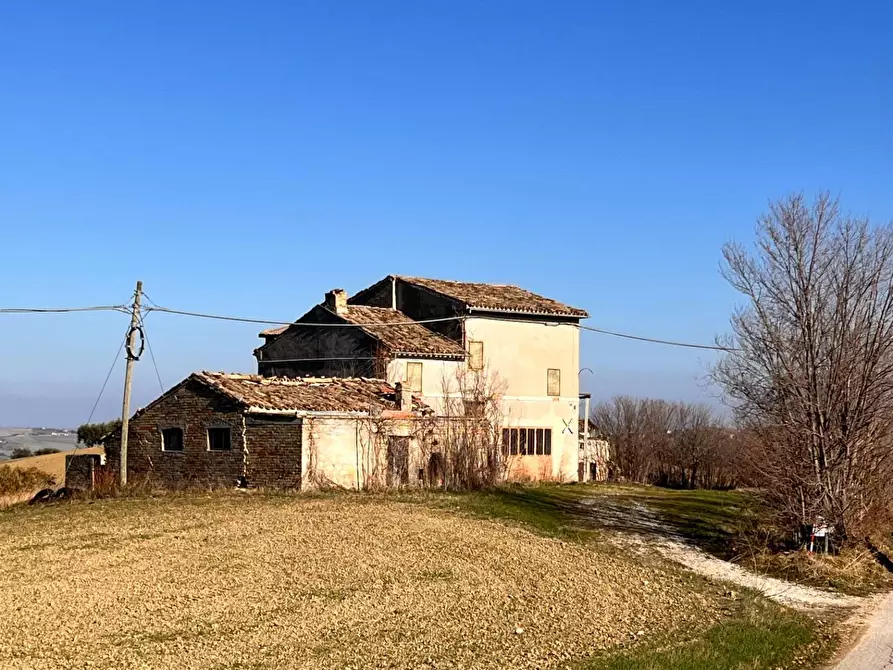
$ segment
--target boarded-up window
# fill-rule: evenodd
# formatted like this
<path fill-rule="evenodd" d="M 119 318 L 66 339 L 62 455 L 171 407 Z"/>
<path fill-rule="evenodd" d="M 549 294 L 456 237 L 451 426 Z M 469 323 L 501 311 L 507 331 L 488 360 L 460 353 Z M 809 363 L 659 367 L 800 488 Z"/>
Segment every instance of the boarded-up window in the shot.
<path fill-rule="evenodd" d="M 547 369 L 547 395 L 556 397 L 560 396 L 560 369 Z"/>
<path fill-rule="evenodd" d="M 409 448 L 410 438 L 407 436 L 388 436 L 387 457 L 388 466 L 387 477 L 387 485 L 392 486 L 408 485 L 409 481 Z"/>
<path fill-rule="evenodd" d="M 165 428 L 161 430 L 162 442 L 162 451 L 181 452 L 184 450 L 183 443 L 183 430 L 179 427 L 173 427 L 169 428 Z"/>
<path fill-rule="evenodd" d="M 469 352 L 468 365 L 470 370 L 477 371 L 483 370 L 484 366 L 484 358 L 483 341 L 469 341 Z"/>
<path fill-rule="evenodd" d="M 412 392 L 420 394 L 422 391 L 422 362 L 408 362 L 406 368 L 406 383 Z"/>

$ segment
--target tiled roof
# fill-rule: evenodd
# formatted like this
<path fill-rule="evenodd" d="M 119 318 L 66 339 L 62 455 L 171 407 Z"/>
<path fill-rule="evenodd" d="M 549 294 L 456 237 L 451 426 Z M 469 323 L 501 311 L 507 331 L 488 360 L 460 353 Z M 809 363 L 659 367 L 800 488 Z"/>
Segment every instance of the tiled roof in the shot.
<path fill-rule="evenodd" d="M 425 288 L 464 303 L 467 307 L 485 310 L 566 316 L 581 318 L 589 317 L 585 310 L 572 307 L 512 285 L 502 285 L 399 276 L 400 280 L 409 284 Z"/>
<path fill-rule="evenodd" d="M 224 394 L 247 408 L 257 411 L 358 412 L 383 411 L 394 410 L 396 400 L 394 387 L 382 380 L 365 378 L 280 378 L 255 375 L 203 371 L 194 374 L 190 377 Z M 425 404 L 414 397 L 413 402 L 414 409 L 428 409 Z"/>
<path fill-rule="evenodd" d="M 390 349 L 393 354 L 404 355 L 432 356 L 461 359 L 465 357 L 465 350 L 458 344 L 416 322 L 402 312 L 389 308 L 358 305 L 348 305 L 345 311 L 339 316 L 346 321 L 354 324 Z M 273 337 L 286 331 L 291 326 L 283 326 L 279 328 L 266 330 L 260 333 L 260 337 Z M 299 320 L 298 324 L 314 322 Z"/>
<path fill-rule="evenodd" d="M 261 332 L 259 334 L 260 337 L 266 337 L 275 336 L 281 334 L 289 328 L 289 324 L 277 327 L 268 329 Z"/>
<path fill-rule="evenodd" d="M 396 354 L 410 355 L 417 354 L 425 356 L 432 355 L 447 357 L 464 358 L 466 351 L 458 344 L 416 322 L 400 311 L 388 308 L 354 305 L 349 305 L 341 316 L 346 320 L 361 326 L 363 330 L 377 339 Z"/>

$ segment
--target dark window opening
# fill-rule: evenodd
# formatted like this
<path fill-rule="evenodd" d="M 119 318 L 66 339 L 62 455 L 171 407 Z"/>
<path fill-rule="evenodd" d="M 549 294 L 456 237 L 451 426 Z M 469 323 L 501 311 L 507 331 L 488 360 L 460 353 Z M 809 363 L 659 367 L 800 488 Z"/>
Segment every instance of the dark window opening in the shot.
<path fill-rule="evenodd" d="M 387 482 L 388 486 L 392 486 L 405 485 L 409 484 L 409 454 L 410 438 L 407 436 L 389 436 L 387 448 L 387 461 L 388 465 L 387 478 Z"/>
<path fill-rule="evenodd" d="M 551 436 L 552 430 L 548 428 L 513 428 L 503 429 L 502 436 L 503 454 L 508 455 L 551 455 Z"/>
<path fill-rule="evenodd" d="M 231 450 L 231 431 L 229 427 L 216 427 L 207 429 L 209 450 L 214 451 L 227 451 Z"/>
<path fill-rule="evenodd" d="M 181 452 L 184 450 L 183 437 L 183 432 L 182 428 L 176 427 L 166 428 L 161 430 L 162 442 L 162 451 Z"/>

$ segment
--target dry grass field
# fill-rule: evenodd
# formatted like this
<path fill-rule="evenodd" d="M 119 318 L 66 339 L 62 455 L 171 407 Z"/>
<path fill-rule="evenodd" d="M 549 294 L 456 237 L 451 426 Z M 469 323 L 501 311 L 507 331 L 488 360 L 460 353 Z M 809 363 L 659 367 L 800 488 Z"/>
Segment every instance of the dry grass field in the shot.
<path fill-rule="evenodd" d="M 0 509 L 28 501 L 38 490 L 48 487 L 58 487 L 64 485 L 65 475 L 65 452 L 0 461 Z M 9 471 L 5 469 L 15 470 L 21 475 L 25 475 L 25 471 L 45 473 L 52 480 L 37 482 L 37 477 L 29 476 L 19 477 L 18 485 L 10 486 L 18 480 L 14 477 L 3 477 Z M 102 453 L 102 447 L 80 448 L 66 453 Z M 30 485 L 21 486 L 24 479 L 36 480 Z"/>
<path fill-rule="evenodd" d="M 0 512 L 0 668 L 35 669 L 48 668 L 576 668 L 586 657 L 621 645 L 634 647 L 677 631 L 702 631 L 728 614 L 720 588 L 696 584 L 681 572 L 642 565 L 641 560 L 598 545 L 547 537 L 505 522 L 475 518 L 424 501 L 350 495 L 311 497 L 224 493 L 200 496 L 113 500 L 18 507 Z"/>

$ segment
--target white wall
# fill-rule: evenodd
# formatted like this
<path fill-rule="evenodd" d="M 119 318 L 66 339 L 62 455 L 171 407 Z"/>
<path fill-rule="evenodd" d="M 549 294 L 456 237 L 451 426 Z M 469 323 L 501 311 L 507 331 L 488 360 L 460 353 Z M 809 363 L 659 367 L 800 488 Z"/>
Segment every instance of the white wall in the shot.
<path fill-rule="evenodd" d="M 302 489 L 311 489 L 327 483 L 346 488 L 357 488 L 358 476 L 358 443 L 357 438 L 358 422 L 357 418 L 316 416 L 304 418 L 302 440 Z"/>
<path fill-rule="evenodd" d="M 379 484 L 384 484 L 387 476 L 387 435 L 410 436 L 409 467 L 410 485 L 418 485 L 418 470 L 426 465 L 422 460 L 419 446 L 413 434 L 414 424 L 403 420 L 373 419 L 362 416 L 306 416 L 303 421 L 302 446 L 302 489 L 308 490 L 331 485 L 351 489 L 364 488 L 370 484 L 370 479 L 377 479 Z M 377 440 L 372 434 L 379 430 Z"/>
<path fill-rule="evenodd" d="M 543 323 L 512 321 L 491 318 L 471 317 L 465 323 L 467 340 L 483 341 L 485 364 L 490 374 L 498 377 L 504 385 L 504 409 L 509 426 L 552 428 L 551 478 L 566 481 L 577 479 L 578 444 L 577 425 L 579 398 L 579 327 L 571 324 L 547 325 Z M 513 457 L 510 471 L 517 478 L 542 479 L 549 470 L 548 457 Z M 550 367 L 560 370 L 560 396 L 554 397 L 547 396 L 547 371 Z"/>
<path fill-rule="evenodd" d="M 552 457 L 513 457 L 510 466 L 510 476 L 519 479 L 539 479 L 548 478 L 570 481 L 576 480 L 578 459 L 579 328 L 571 324 L 547 325 L 543 323 L 511 321 L 493 318 L 471 317 L 465 321 L 466 340 L 483 341 L 485 367 L 489 378 L 503 387 L 505 426 L 547 428 L 552 429 Z M 387 379 L 390 383 L 403 382 L 406 377 L 406 362 L 422 362 L 422 398 L 439 414 L 443 414 L 444 380 L 455 380 L 457 371 L 466 363 L 425 359 L 396 359 L 388 365 Z M 547 371 L 550 367 L 561 371 L 560 396 L 554 397 L 547 396 Z"/>

